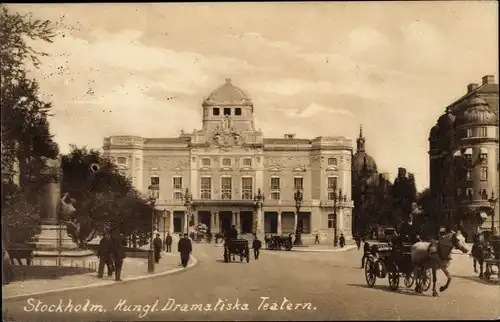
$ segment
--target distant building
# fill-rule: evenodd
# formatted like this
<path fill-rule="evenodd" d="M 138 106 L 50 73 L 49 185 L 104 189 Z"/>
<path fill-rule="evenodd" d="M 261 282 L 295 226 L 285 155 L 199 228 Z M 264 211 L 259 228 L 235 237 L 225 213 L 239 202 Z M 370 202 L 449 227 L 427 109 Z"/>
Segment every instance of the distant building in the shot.
<path fill-rule="evenodd" d="M 202 103 L 202 129 L 169 138 L 146 138 L 130 136 L 112 136 L 104 139 L 104 154 L 116 162 L 124 175 L 129 176 L 136 188 L 145 193 L 151 184 L 160 186 L 160 197 L 156 204 L 157 208 L 164 209 L 167 215 L 165 226 L 159 228 L 174 233 L 186 231 L 189 221 L 194 223 L 203 222 L 214 232 L 225 231 L 234 223 L 241 234 L 250 234 L 258 231 L 268 234 L 284 234 L 293 233 L 299 217 L 295 216 L 294 192 L 299 189 L 304 193 L 300 211 L 303 223 L 304 241 L 310 240 L 316 231 L 321 233 L 321 237 L 331 239 L 341 232 L 348 238 L 351 234 L 352 219 L 351 180 L 352 141 L 344 137 L 318 137 L 312 140 L 296 138 L 294 134 L 285 134 L 283 138 L 264 138 L 262 133 L 254 128 L 254 106 L 250 97 L 228 79 L 225 84 L 214 90 Z M 191 218 L 187 219 L 183 198 L 186 187 L 193 195 Z M 254 199 L 259 189 L 265 198 L 261 218 Z"/>
<path fill-rule="evenodd" d="M 440 116 L 435 126 L 431 128 L 429 140 L 430 176 L 430 187 L 433 200 L 433 212 L 439 225 L 455 228 L 458 224 L 467 232 L 469 241 L 478 229 L 489 230 L 491 226 L 492 214 L 489 200 L 493 192 L 497 199 L 499 194 L 499 161 L 498 150 L 499 138 L 498 115 L 499 108 L 498 101 L 499 86 L 496 84 L 493 76 L 488 75 L 483 77 L 481 85 L 475 84 L 469 84 L 465 95 L 446 107 L 444 114 Z M 497 228 L 499 223 L 499 207 L 497 205 L 494 215 Z"/>
<path fill-rule="evenodd" d="M 373 223 L 377 218 L 381 218 L 388 214 L 376 213 L 372 213 L 379 210 L 389 213 L 390 209 L 383 210 L 380 208 L 376 210 L 372 208 L 367 208 L 369 204 L 373 205 L 385 198 L 389 198 L 391 184 L 389 180 L 389 173 L 378 173 L 376 161 L 367 153 L 365 144 L 367 139 L 363 136 L 362 126 L 360 128 L 359 136 L 357 139 L 357 150 L 353 157 L 352 170 L 352 190 L 354 207 L 353 212 L 353 226 L 355 230 L 360 232 L 365 229 L 369 223 Z"/>

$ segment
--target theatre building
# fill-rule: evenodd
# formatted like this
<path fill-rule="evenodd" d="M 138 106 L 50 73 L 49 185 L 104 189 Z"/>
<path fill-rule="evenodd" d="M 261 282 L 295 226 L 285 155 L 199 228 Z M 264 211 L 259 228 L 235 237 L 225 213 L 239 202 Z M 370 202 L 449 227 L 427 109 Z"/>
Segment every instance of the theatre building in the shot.
<path fill-rule="evenodd" d="M 254 106 L 250 97 L 227 78 L 225 83 L 210 94 L 201 105 L 202 129 L 168 138 L 145 138 L 134 136 L 111 136 L 104 139 L 104 155 L 110 157 L 140 192 L 146 193 L 151 185 L 159 187 L 159 198 L 156 203 L 156 208 L 164 210 L 164 217 L 158 221 L 159 231 L 174 234 L 188 231 L 189 226 L 202 222 L 206 224 L 212 233 L 224 231 L 234 224 L 241 234 L 286 234 L 293 233 L 297 223 L 301 222 L 303 229 L 303 242 L 312 242 L 316 233 L 320 234 L 321 240 L 331 242 L 335 234 L 350 237 L 352 221 L 351 178 L 352 141 L 344 137 L 317 137 L 313 139 L 296 138 L 294 134 L 286 134 L 281 138 L 266 138 L 254 127 Z M 298 215 L 296 211 L 297 202 L 293 198 L 298 188 L 303 194 Z M 186 188 L 192 196 L 191 202 L 185 203 Z"/>

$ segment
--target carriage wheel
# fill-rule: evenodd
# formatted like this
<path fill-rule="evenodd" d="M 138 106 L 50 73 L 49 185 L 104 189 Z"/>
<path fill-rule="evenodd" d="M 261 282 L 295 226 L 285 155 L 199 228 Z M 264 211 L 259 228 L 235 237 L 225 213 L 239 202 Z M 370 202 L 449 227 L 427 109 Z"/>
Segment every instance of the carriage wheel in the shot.
<path fill-rule="evenodd" d="M 415 280 L 413 273 L 407 273 L 404 278 L 404 284 L 407 288 L 411 288 L 414 284 Z"/>
<path fill-rule="evenodd" d="M 369 287 L 373 287 L 375 284 L 377 276 L 376 275 L 376 269 L 373 261 L 369 259 L 368 259 L 366 263 L 365 264 L 365 277 L 367 284 Z"/>
<path fill-rule="evenodd" d="M 399 273 L 396 271 L 392 271 L 388 273 L 389 285 L 392 290 L 397 290 L 399 287 Z"/>

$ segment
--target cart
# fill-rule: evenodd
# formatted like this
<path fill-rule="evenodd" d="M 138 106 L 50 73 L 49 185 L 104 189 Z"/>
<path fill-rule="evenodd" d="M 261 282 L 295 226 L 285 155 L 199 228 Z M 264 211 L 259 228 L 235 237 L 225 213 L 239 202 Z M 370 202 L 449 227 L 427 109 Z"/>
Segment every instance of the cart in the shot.
<path fill-rule="evenodd" d="M 240 262 L 242 262 L 245 257 L 247 264 L 250 260 L 250 256 L 249 245 L 248 240 L 244 239 L 226 239 L 224 246 L 224 262 L 231 262 L 232 257 L 236 255 L 240 257 Z"/>

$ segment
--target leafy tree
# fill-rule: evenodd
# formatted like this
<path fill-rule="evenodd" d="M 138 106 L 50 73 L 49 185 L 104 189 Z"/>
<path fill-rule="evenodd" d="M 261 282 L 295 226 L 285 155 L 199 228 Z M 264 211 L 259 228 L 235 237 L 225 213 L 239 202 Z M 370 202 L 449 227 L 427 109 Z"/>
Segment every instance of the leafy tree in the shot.
<path fill-rule="evenodd" d="M 111 228 L 118 229 L 127 235 L 134 234 L 140 237 L 151 236 L 151 221 L 152 211 L 150 206 L 133 187 L 129 180 L 120 174 L 116 166 L 109 159 L 102 157 L 98 151 L 71 146 L 71 151 L 62 157 L 62 165 L 63 174 L 62 191 L 75 200 L 74 205 L 77 210 L 73 218 L 65 218 L 70 222 L 68 226 L 70 235 L 82 246 L 98 232 Z M 92 164 L 99 165 L 99 171 L 95 172 L 91 170 Z M 161 212 L 157 211 L 157 216 Z"/>
<path fill-rule="evenodd" d="M 36 233 L 36 228 L 40 215 L 39 208 L 35 205 L 28 203 L 17 185 L 8 183 L 2 185 L 2 208 L 1 212 L 2 236 L 3 242 L 4 240 L 8 246 L 14 243 L 24 243 L 31 240 Z"/>
<path fill-rule="evenodd" d="M 20 172 L 20 184 L 29 202 L 36 202 L 36 193 L 39 187 L 39 173 L 44 164 L 43 157 L 54 158 L 58 153 L 57 145 L 53 141 L 49 130 L 48 119 L 51 104 L 43 101 L 39 97 L 39 87 L 37 81 L 28 77 L 26 69 L 30 66 L 39 67 L 40 63 L 39 57 L 48 55 L 46 53 L 38 52 L 29 45 L 28 41 L 37 41 L 52 42 L 55 35 L 49 21 L 34 20 L 31 15 L 21 15 L 17 13 L 13 13 L 4 5 L 0 5 L 0 12 L 0 70 L 1 80 L 0 84 L 1 130 L 1 144 L 2 170 L 12 170 L 14 162 L 18 160 Z"/>

